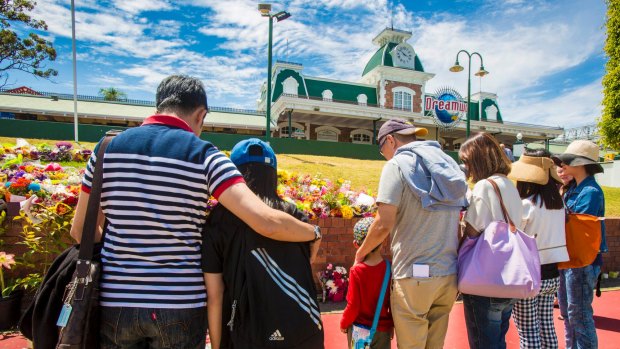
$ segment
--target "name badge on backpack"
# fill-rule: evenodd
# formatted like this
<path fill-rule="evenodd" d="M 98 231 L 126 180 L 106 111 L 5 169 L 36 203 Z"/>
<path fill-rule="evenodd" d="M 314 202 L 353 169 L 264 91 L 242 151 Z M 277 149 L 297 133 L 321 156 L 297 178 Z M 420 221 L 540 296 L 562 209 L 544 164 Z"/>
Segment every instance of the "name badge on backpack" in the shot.
<path fill-rule="evenodd" d="M 72 306 L 69 304 L 64 304 L 58 319 L 56 325 L 60 327 L 64 327 L 67 325 L 70 315 L 72 311 Z"/>

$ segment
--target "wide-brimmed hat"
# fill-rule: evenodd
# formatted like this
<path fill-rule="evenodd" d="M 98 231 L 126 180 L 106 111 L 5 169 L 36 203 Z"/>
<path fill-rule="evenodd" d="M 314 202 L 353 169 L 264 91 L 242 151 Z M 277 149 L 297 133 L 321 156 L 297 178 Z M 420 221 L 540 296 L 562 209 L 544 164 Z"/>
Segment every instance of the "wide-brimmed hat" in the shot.
<path fill-rule="evenodd" d="M 555 160 L 570 166 L 576 166 L 593 165 L 594 171 L 596 173 L 605 172 L 598 161 L 599 157 L 599 147 L 594 142 L 586 140 L 576 140 L 571 142 L 564 153 L 551 157 Z"/>
<path fill-rule="evenodd" d="M 551 175 L 552 179 L 559 183 L 562 183 L 560 178 L 557 173 L 554 161 L 548 157 L 538 157 L 523 155 L 516 162 L 512 163 L 511 171 L 508 176 L 511 180 L 533 183 L 541 185 L 547 184 L 549 180 L 549 175 Z"/>
<path fill-rule="evenodd" d="M 384 123 L 379 130 L 377 138 L 379 145 L 381 145 L 384 143 L 387 136 L 394 133 L 406 135 L 414 135 L 423 137 L 427 135 L 429 131 L 425 128 L 413 126 L 415 125 L 411 122 L 400 118 L 394 118 L 396 119 L 391 119 Z"/>

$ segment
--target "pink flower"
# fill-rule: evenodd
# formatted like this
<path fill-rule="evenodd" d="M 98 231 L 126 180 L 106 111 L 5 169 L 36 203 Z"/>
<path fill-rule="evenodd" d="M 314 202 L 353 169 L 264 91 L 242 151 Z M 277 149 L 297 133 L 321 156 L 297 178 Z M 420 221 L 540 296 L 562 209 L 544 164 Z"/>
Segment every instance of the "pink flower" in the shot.
<path fill-rule="evenodd" d="M 0 252 L 0 267 L 3 267 L 7 269 L 11 269 L 11 265 L 15 265 L 14 254 L 7 254 L 4 252 Z"/>

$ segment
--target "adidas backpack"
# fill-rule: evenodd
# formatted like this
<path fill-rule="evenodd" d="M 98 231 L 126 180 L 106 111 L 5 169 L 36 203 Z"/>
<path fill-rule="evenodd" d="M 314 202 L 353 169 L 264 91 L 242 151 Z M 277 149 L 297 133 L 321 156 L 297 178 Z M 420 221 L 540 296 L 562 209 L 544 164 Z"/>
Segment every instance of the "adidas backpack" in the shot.
<path fill-rule="evenodd" d="M 309 259 L 309 243 L 299 243 L 283 242 L 268 239 L 254 232 L 244 223 L 220 205 L 211 213 L 206 230 L 206 234 L 213 234 L 210 238 L 221 242 L 219 251 L 222 255 L 223 275 L 225 286 L 224 307 L 230 307 L 224 310 L 222 325 L 223 337 L 229 335 L 232 349 L 286 348 L 293 349 L 320 349 L 324 347 L 323 329 L 314 281 Z M 283 210 L 301 220 L 307 221 L 306 217 L 292 205 L 284 204 Z"/>

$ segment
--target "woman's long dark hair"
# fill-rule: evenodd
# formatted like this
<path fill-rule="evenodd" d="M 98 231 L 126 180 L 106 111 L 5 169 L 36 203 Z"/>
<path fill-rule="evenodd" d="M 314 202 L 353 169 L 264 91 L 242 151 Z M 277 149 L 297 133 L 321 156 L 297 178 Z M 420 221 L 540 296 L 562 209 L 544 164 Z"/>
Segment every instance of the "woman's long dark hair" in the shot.
<path fill-rule="evenodd" d="M 547 183 L 543 185 L 529 182 L 518 181 L 516 186 L 520 196 L 522 199 L 531 197 L 534 203 L 540 200 L 540 207 L 545 207 L 550 210 L 561 209 L 564 207 L 562 198 L 558 189 L 557 183 L 552 177 L 550 172 L 549 174 Z M 547 151 L 543 149 L 526 149 L 525 155 L 533 157 L 550 157 L 551 154 Z M 555 169 L 553 168 L 548 171 L 555 171 Z"/>
<path fill-rule="evenodd" d="M 280 198 L 277 193 L 277 170 L 269 165 L 260 163 L 248 163 L 237 166 L 240 172 L 241 172 L 249 188 L 270 207 L 290 213 L 292 206 Z"/>

